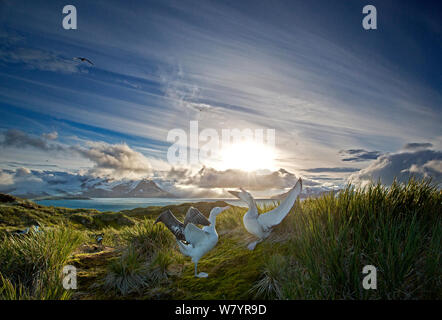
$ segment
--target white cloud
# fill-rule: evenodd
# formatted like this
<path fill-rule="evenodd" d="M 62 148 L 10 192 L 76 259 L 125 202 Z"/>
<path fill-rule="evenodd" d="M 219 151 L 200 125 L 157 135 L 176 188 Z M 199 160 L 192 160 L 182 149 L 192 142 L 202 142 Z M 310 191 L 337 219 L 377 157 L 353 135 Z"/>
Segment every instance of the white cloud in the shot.
<path fill-rule="evenodd" d="M 172 170 L 174 171 L 169 172 L 169 177 L 173 177 L 177 179 L 178 183 L 184 185 L 192 185 L 199 188 L 209 189 L 214 188 L 236 188 L 243 187 L 252 190 L 283 189 L 294 185 L 298 178 L 293 174 L 283 169 L 277 171 L 265 173 L 249 172 L 236 169 L 231 169 L 223 171 L 219 171 L 212 168 L 203 167 L 202 169 L 195 174 L 190 174 L 188 170 L 180 171 Z"/>
<path fill-rule="evenodd" d="M 88 170 L 89 174 L 99 177 L 107 177 L 119 179 L 122 178 L 134 178 L 145 177 L 152 172 L 152 168 L 149 159 L 139 152 L 134 150 L 124 143 L 118 144 L 110 144 L 103 142 L 86 141 L 84 146 L 77 145 L 71 146 L 48 142 L 58 138 L 58 133 L 54 132 L 43 134 L 42 137 L 28 134 L 20 130 L 10 129 L 3 134 L 3 141 L 0 141 L 0 147 L 22 149 L 30 147 L 41 151 L 52 151 L 61 156 L 66 157 L 73 154 L 77 154 L 86 159 L 90 160 L 94 166 Z"/>
<path fill-rule="evenodd" d="M 13 176 L 12 174 L 6 172 L 0 171 L 0 185 L 4 186 L 11 185 L 14 183 Z"/>
<path fill-rule="evenodd" d="M 80 70 L 77 64 L 73 61 L 62 57 L 52 52 L 31 48 L 19 47 L 17 48 L 8 48 L 0 51 L 0 61 L 8 63 L 22 64 L 29 69 L 35 69 L 45 71 L 68 73 L 74 73 Z"/>
<path fill-rule="evenodd" d="M 27 133 L 20 130 L 14 129 L 10 129 L 3 133 L 3 139 L 0 143 L 0 147 L 4 147 L 25 148 L 29 147 L 45 151 L 63 151 L 66 149 L 64 147 L 58 144 L 54 144 L 48 143 L 48 140 L 54 140 L 58 137 L 58 133 L 54 132 L 42 135 L 42 137 L 31 135 Z"/>
<path fill-rule="evenodd" d="M 30 174 L 31 174 L 31 170 L 27 168 L 23 167 L 19 168 L 17 168 L 15 174 L 16 177 L 24 177 Z"/>
<path fill-rule="evenodd" d="M 223 171 L 212 168 L 203 167 L 202 169 L 195 173 L 188 169 L 178 169 L 174 168 L 162 174 L 160 183 L 170 192 L 185 197 L 232 197 L 226 190 L 234 189 L 242 187 L 252 192 L 258 197 L 266 197 L 284 192 L 286 188 L 291 188 L 298 181 L 298 176 L 284 169 L 280 169 L 272 172 L 268 171 L 262 172 L 248 172 L 237 169 L 232 169 Z M 338 188 L 337 186 L 328 182 L 323 183 L 303 177 L 304 193 L 313 194 Z"/>
<path fill-rule="evenodd" d="M 152 173 L 152 169 L 149 160 L 142 154 L 132 149 L 126 144 L 109 144 L 102 142 L 88 142 L 86 148 L 82 147 L 75 147 L 74 149 L 80 154 L 94 163 L 94 167 L 89 170 L 90 174 L 101 177 L 105 176 L 115 178 L 131 178 L 144 177 Z"/>
<path fill-rule="evenodd" d="M 419 149 L 415 151 L 404 151 L 382 155 L 377 159 L 370 163 L 368 167 L 353 174 L 349 177 L 349 181 L 357 185 L 364 186 L 372 182 L 376 183 L 379 179 L 383 184 L 389 185 L 396 179 L 401 182 L 406 182 L 412 176 L 418 179 L 427 178 L 431 177 L 433 182 L 438 184 L 442 182 L 442 152 L 428 149 L 424 150 Z"/>
<path fill-rule="evenodd" d="M 43 137 L 48 140 L 56 140 L 58 137 L 58 132 L 54 131 L 52 132 L 43 134 Z"/>
<path fill-rule="evenodd" d="M 412 174 L 416 174 L 416 173 L 426 178 L 430 177 L 434 177 L 434 178 L 437 182 L 442 176 L 442 160 L 433 160 L 426 162 L 423 166 L 419 166 L 414 164 L 407 170 L 404 172 L 408 171 Z"/>
<path fill-rule="evenodd" d="M 0 192 L 11 193 L 17 195 L 54 195 L 72 192 L 77 192 L 81 190 L 81 186 L 84 180 L 91 177 L 78 174 L 59 171 L 36 170 L 32 170 L 23 167 L 14 170 L 0 169 Z"/>

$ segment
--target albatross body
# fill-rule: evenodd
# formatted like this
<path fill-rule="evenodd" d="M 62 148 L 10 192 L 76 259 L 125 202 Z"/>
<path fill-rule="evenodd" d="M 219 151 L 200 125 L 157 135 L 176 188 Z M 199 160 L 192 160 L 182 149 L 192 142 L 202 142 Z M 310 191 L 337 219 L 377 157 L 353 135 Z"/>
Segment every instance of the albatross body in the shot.
<path fill-rule="evenodd" d="M 174 217 L 174 221 L 168 217 L 173 214 L 169 211 L 162 214 L 160 216 L 155 223 L 160 221 L 164 223 L 173 234 L 174 232 L 179 249 L 183 255 L 191 257 L 192 262 L 195 264 L 195 277 L 206 277 L 209 275 L 203 272 L 197 273 L 197 265 L 202 256 L 214 248 L 218 241 L 218 235 L 215 228 L 216 220 L 217 215 L 229 208 L 229 206 L 225 207 L 214 207 L 211 211 L 208 221 L 197 209 L 193 208 L 194 219 L 189 214 L 190 208 L 186 216 L 185 223 L 181 223 Z M 201 229 L 197 227 L 194 223 L 205 224 L 205 226 Z M 209 223 L 200 223 L 205 222 L 204 219 Z M 199 214 L 195 213 L 197 210 Z"/>
<path fill-rule="evenodd" d="M 256 205 L 256 201 L 250 193 L 241 188 L 241 192 L 235 191 L 228 191 L 233 195 L 244 201 L 248 204 L 249 209 L 244 216 L 243 219 L 244 226 L 248 232 L 256 236 L 259 240 L 253 242 L 248 245 L 249 250 L 253 250 L 255 246 L 269 236 L 276 225 L 280 224 L 290 211 L 294 204 L 302 189 L 302 181 L 300 178 L 295 186 L 290 190 L 285 198 L 279 206 L 272 210 L 262 214 L 258 214 L 258 210 Z"/>
<path fill-rule="evenodd" d="M 190 207 L 187 212 L 183 223 L 178 220 L 173 214 L 170 210 L 165 211 L 159 216 L 155 222 L 155 224 L 159 222 L 164 223 L 167 228 L 174 234 L 177 240 L 186 241 L 184 233 L 185 228 L 189 223 L 193 223 L 194 225 L 199 224 L 205 226 L 209 226 L 210 222 L 199 210 L 193 207 Z"/>
<path fill-rule="evenodd" d="M 92 65 L 94 65 L 92 61 L 84 57 L 74 57 L 73 60 L 81 61 L 82 62 L 86 62 Z"/>

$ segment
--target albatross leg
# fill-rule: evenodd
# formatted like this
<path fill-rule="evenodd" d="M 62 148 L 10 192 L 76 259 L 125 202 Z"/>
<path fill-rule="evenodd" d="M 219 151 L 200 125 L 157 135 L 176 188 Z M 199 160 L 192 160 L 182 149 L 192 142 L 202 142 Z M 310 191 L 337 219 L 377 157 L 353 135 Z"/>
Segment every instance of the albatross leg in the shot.
<path fill-rule="evenodd" d="M 249 250 L 254 250 L 257 244 L 263 241 L 262 239 L 255 241 L 251 243 L 247 246 Z"/>
<path fill-rule="evenodd" d="M 195 277 L 203 278 L 208 277 L 208 274 L 203 272 L 197 273 L 197 266 L 198 262 L 196 262 L 195 265 Z"/>
<path fill-rule="evenodd" d="M 204 272 L 201 272 L 196 276 L 200 278 L 204 278 L 208 277 L 208 274 Z"/>

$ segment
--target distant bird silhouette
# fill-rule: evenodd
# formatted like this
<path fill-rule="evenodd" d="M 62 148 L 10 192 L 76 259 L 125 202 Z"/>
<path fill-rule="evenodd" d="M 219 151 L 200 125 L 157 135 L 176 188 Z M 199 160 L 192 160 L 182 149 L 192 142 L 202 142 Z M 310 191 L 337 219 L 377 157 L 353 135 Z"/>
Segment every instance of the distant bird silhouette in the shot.
<path fill-rule="evenodd" d="M 78 61 L 78 60 L 82 62 L 87 62 L 91 64 L 92 65 L 94 65 L 93 62 L 86 58 L 82 57 L 74 57 L 73 59 Z"/>
<path fill-rule="evenodd" d="M 104 237 L 104 233 L 100 233 L 102 234 L 97 234 L 95 237 L 98 245 L 102 245 L 103 237 Z"/>
<path fill-rule="evenodd" d="M 195 106 L 195 109 L 201 112 L 207 111 L 210 109 L 207 107 Z"/>
<path fill-rule="evenodd" d="M 200 112 L 207 112 L 212 111 L 213 107 L 210 105 L 202 103 L 188 103 L 188 107 L 189 105 L 191 108 Z"/>
<path fill-rule="evenodd" d="M 30 227 L 28 227 L 22 230 L 17 230 L 12 233 L 17 234 L 25 235 L 31 233 L 29 232 L 33 232 L 38 233 L 42 231 L 38 225 L 33 225 Z"/>

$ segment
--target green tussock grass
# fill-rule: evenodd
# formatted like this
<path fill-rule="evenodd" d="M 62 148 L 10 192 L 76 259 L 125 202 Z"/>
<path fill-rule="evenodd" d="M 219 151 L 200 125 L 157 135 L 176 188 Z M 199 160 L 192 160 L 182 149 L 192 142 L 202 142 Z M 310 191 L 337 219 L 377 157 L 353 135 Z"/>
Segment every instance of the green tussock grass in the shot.
<path fill-rule="evenodd" d="M 186 204 L 177 206 L 141 208 L 102 215 L 94 212 L 66 211 L 54 208 L 33 208 L 31 203 L 28 208 L 11 204 L 0 208 L 0 220 L 4 215 L 15 226 L 29 226 L 28 215 L 14 216 L 9 210 L 27 211 L 39 223 L 50 220 L 45 216 L 49 209 L 56 213 L 56 220 L 65 221 L 67 230 L 82 233 L 81 245 L 72 258 L 67 258 L 74 247 L 67 248 L 47 266 L 59 266 L 69 261 L 79 268 L 81 290 L 73 295 L 55 289 L 39 294 L 34 278 L 40 273 L 31 272 L 36 261 L 47 254 L 50 241 L 66 243 L 67 239 L 45 240 L 41 250 L 31 239 L 24 246 L 14 237 L 8 236 L 0 246 L 0 256 L 8 251 L 10 265 L 0 263 L 0 297 L 4 299 L 30 298 L 119 299 L 377 299 L 441 299 L 442 194 L 438 188 L 427 181 L 410 180 L 407 184 L 394 183 L 390 188 L 377 183 L 361 189 L 349 185 L 338 193 L 331 193 L 297 202 L 283 222 L 273 230 L 272 235 L 250 252 L 246 245 L 255 239 L 244 228 L 242 218 L 247 209 L 234 206 L 218 216 L 216 228 L 220 237 L 217 246 L 199 261 L 198 270 L 209 274 L 209 278 L 194 278 L 194 264 L 180 253 L 173 235 L 161 224 L 154 224 L 155 219 L 164 209 L 170 209 L 182 220 L 188 207 L 193 204 L 207 216 L 213 206 L 225 206 L 225 202 Z M 363 267 L 370 264 L 377 268 L 377 290 L 366 290 L 362 288 Z M 105 234 L 101 248 L 94 244 L 94 235 L 98 232 Z M 273 209 L 277 203 L 259 206 L 260 213 Z M 28 254 L 26 250 L 31 251 L 33 264 L 23 257 Z M 42 281 L 52 282 L 44 277 L 36 277 Z M 49 267 L 42 270 L 58 270 L 54 267 Z M 84 217 L 90 221 L 80 221 Z"/>
<path fill-rule="evenodd" d="M 153 287 L 157 286 L 169 280 L 169 267 L 175 260 L 177 253 L 172 247 L 175 241 L 174 237 L 170 234 L 162 224 L 154 224 L 153 219 L 146 219 L 132 227 L 126 227 L 119 232 L 120 241 L 124 244 L 120 246 L 121 255 L 109 264 L 107 273 L 104 279 L 103 288 L 114 297 L 125 296 L 135 293 L 139 295 Z"/>
<path fill-rule="evenodd" d="M 26 235 L 15 235 L 5 236 L 0 242 L 0 299 L 37 299 L 42 300 L 51 299 L 65 299 L 69 297 L 71 293 L 63 289 L 62 284 L 62 268 L 67 265 L 70 257 L 83 240 L 83 235 L 75 230 L 64 227 L 57 228 L 44 228 L 39 232 L 32 231 Z"/>
<path fill-rule="evenodd" d="M 427 182 L 418 182 L 411 180 L 407 185 L 395 183 L 388 188 L 379 184 L 360 189 L 349 186 L 337 195 L 329 194 L 316 199 L 308 199 L 295 207 L 295 214 L 288 216 L 283 227 L 292 229 L 291 236 L 286 245 L 286 259 L 280 264 L 282 272 L 268 272 L 273 269 L 270 261 L 266 263 L 265 270 L 262 274 L 262 285 L 257 287 L 257 292 L 275 291 L 272 297 L 286 299 L 397 299 L 440 298 L 441 270 L 440 254 L 441 250 L 441 192 Z M 377 290 L 363 290 L 362 285 L 362 267 L 369 264 L 376 266 L 378 271 Z M 279 288 L 265 291 L 262 286 L 269 282 L 269 289 L 273 283 L 280 283 Z"/>

